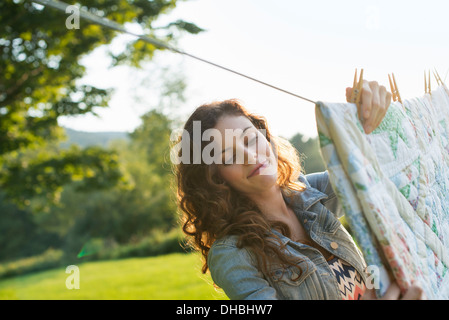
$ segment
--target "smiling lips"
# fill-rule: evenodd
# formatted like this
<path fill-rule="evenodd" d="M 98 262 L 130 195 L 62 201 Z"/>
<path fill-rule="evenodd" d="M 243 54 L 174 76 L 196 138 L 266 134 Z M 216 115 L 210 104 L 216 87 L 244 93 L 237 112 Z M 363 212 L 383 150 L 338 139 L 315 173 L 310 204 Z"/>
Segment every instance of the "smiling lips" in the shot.
<path fill-rule="evenodd" d="M 269 166 L 268 165 L 268 162 L 266 161 L 262 163 L 257 165 L 250 174 L 247 178 L 249 178 L 253 176 L 258 175 L 260 171 L 260 168 L 265 167 Z"/>

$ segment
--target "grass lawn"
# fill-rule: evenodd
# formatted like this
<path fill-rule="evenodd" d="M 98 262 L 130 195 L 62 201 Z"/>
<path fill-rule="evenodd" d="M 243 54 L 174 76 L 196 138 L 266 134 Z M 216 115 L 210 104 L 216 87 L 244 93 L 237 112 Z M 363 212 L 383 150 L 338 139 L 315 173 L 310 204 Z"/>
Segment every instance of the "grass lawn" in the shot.
<path fill-rule="evenodd" d="M 88 262 L 79 264 L 79 289 L 66 289 L 66 279 L 71 275 L 65 273 L 65 268 L 56 269 L 0 280 L 0 299 L 40 299 L 44 300 L 63 299 L 137 299 L 141 300 L 146 299 L 156 300 L 160 299 L 175 300 L 182 300 L 197 299 L 201 300 L 220 299 L 228 299 L 222 290 L 218 290 L 213 287 L 210 275 L 203 275 L 200 270 L 201 262 L 198 254 L 171 254 L 157 257 L 139 258 L 134 258 L 110 261 Z"/>

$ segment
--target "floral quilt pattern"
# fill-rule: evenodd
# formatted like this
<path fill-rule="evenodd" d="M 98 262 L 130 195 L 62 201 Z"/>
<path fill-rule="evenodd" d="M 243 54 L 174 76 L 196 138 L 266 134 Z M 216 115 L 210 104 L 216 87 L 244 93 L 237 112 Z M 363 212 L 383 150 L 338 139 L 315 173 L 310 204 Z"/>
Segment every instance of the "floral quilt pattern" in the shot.
<path fill-rule="evenodd" d="M 346 214 L 346 218 L 358 244 L 365 256 L 367 264 L 377 266 L 380 271 L 378 293 L 383 295 L 393 276 L 404 292 L 415 280 L 421 285 L 428 299 L 449 299 L 449 93 L 447 86 L 440 86 L 430 94 L 420 97 L 392 103 L 382 123 L 370 134 L 365 134 L 357 113 L 356 105 L 351 103 L 332 103 L 318 102 L 316 106 L 316 117 L 321 153 L 329 173 L 331 183 Z"/>

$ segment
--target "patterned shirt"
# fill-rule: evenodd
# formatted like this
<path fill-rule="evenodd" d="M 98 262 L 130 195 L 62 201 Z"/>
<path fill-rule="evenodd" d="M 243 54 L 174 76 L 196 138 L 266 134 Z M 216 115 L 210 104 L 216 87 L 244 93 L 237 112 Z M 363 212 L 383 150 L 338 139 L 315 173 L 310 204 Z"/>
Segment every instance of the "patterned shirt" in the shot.
<path fill-rule="evenodd" d="M 358 273 L 356 269 L 347 263 L 343 260 L 337 257 L 333 256 L 328 262 L 328 263 L 336 278 L 343 300 L 360 300 L 364 293 L 366 289 L 362 276 Z"/>

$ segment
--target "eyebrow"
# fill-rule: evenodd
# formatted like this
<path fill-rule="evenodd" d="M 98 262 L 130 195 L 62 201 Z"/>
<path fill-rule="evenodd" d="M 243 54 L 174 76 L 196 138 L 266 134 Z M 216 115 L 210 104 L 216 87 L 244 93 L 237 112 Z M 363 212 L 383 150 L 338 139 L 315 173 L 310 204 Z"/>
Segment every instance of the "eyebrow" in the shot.
<path fill-rule="evenodd" d="M 245 128 L 240 136 L 240 138 L 241 138 L 246 130 L 252 128 L 252 126 L 247 127 Z M 232 148 L 233 147 L 229 147 L 227 148 L 222 150 L 222 154 L 228 149 Z"/>

